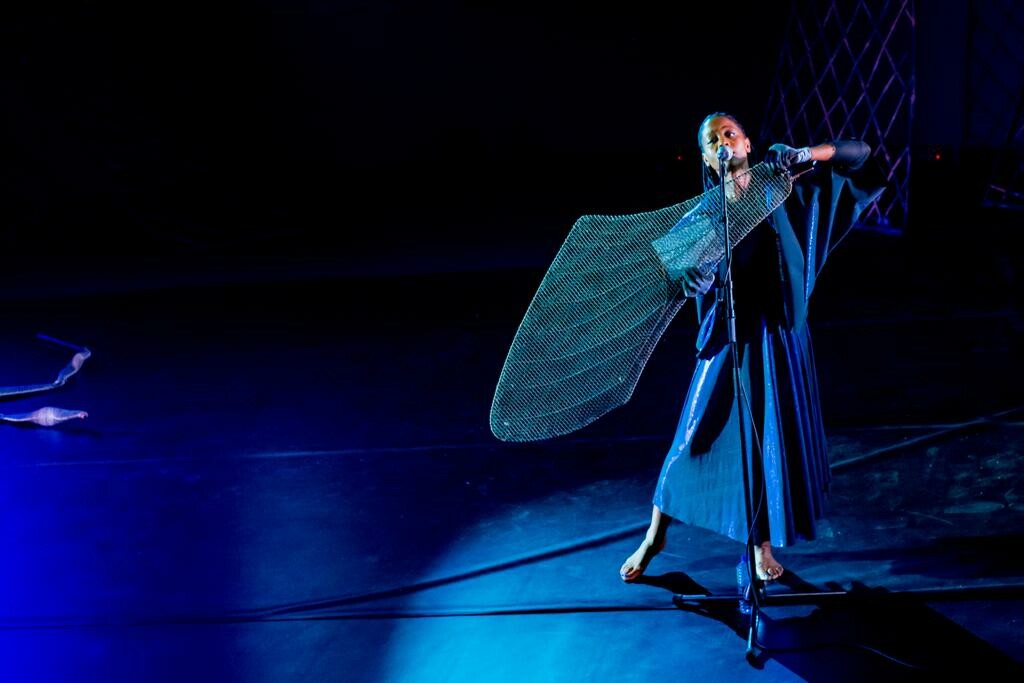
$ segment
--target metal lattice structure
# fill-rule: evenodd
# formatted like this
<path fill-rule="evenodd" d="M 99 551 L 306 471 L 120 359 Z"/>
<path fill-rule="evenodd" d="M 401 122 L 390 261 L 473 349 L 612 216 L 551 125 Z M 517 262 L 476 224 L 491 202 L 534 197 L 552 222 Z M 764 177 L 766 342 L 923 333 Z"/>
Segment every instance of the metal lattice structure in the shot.
<path fill-rule="evenodd" d="M 983 195 L 983 204 L 988 207 L 1024 211 L 1024 6 L 1013 0 L 990 0 L 983 3 L 970 3 L 969 10 L 968 80 L 965 123 L 965 145 L 977 149 L 1000 145 Z"/>
<path fill-rule="evenodd" d="M 885 194 L 862 214 L 859 225 L 898 229 L 905 227 L 909 211 L 910 146 L 915 90 L 914 40 L 916 35 L 913 0 L 793 0 L 790 19 L 760 139 L 785 141 L 802 146 L 842 138 L 863 140 L 869 144 L 889 186 Z"/>

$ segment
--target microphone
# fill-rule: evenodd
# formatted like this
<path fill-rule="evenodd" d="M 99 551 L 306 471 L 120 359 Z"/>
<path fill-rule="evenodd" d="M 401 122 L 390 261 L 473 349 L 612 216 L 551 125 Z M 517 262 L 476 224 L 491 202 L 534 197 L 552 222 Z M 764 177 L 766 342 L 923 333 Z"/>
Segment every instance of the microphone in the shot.
<path fill-rule="evenodd" d="M 717 157 L 720 163 L 724 163 L 729 161 L 734 156 L 733 151 L 729 146 L 723 145 L 718 148 L 717 153 Z"/>

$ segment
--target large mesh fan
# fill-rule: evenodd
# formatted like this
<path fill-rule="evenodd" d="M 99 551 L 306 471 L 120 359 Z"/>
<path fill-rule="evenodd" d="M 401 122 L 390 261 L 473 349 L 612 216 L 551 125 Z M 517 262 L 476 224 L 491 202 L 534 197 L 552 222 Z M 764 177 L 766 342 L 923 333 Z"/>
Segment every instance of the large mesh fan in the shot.
<path fill-rule="evenodd" d="M 645 364 L 662 333 L 685 301 L 679 281 L 683 269 L 696 266 L 709 275 L 725 255 L 721 232 L 721 189 L 717 188 L 682 203 L 651 212 L 620 216 L 585 215 L 577 220 L 542 281 L 515 336 L 498 383 L 489 419 L 493 434 L 503 441 L 534 441 L 574 432 L 629 400 Z M 737 243 L 784 201 L 793 188 L 789 173 L 776 173 L 763 162 L 727 181 L 731 244 Z"/>

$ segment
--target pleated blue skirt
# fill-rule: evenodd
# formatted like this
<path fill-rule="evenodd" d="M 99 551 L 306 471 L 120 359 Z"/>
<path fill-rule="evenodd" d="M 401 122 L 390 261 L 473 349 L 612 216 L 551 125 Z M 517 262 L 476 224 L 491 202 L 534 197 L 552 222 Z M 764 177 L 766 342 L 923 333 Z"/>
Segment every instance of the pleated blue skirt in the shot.
<path fill-rule="evenodd" d="M 779 547 L 814 538 L 831 479 L 810 333 L 805 324 L 797 332 L 761 323 L 759 332 L 740 342 L 740 374 L 745 400 L 740 402 L 755 516 L 753 535 L 756 544 L 767 540 Z M 727 344 L 711 357 L 698 359 L 674 439 L 664 462 L 652 501 L 662 512 L 679 521 L 715 531 L 738 541 L 746 542 L 748 531 L 740 434 L 740 415 L 734 390 L 731 351 Z"/>

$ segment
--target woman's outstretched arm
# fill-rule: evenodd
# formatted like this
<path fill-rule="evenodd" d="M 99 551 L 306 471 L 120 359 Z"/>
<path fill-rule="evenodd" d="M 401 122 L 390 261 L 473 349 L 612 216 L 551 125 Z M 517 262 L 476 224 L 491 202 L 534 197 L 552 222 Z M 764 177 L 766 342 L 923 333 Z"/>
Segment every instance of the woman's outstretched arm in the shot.
<path fill-rule="evenodd" d="M 781 143 L 776 143 L 769 148 L 764 161 L 778 170 L 785 170 L 792 166 L 811 161 L 826 162 L 830 161 L 849 170 L 855 170 L 861 167 L 871 154 L 871 147 L 862 141 L 850 140 L 836 140 L 811 147 L 793 148 Z"/>

